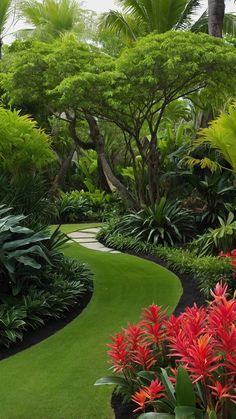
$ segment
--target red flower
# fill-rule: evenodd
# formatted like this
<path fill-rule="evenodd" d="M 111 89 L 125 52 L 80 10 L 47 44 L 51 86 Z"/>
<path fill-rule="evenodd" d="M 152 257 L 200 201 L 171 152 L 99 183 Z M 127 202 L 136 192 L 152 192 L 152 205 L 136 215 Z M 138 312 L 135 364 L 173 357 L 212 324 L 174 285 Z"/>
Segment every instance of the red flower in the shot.
<path fill-rule="evenodd" d="M 215 351 L 214 344 L 210 335 L 206 334 L 200 337 L 191 344 L 189 346 L 187 349 L 187 354 L 181 357 L 181 361 L 183 362 L 185 366 L 193 376 L 195 383 L 203 378 L 209 377 L 211 372 L 219 368 L 219 360 L 221 359 L 221 355 L 215 355 Z"/>
<path fill-rule="evenodd" d="M 219 381 L 215 381 L 214 386 L 209 386 L 211 385 L 207 386 L 213 390 L 212 395 L 215 396 L 220 399 L 225 398 L 234 398 L 236 397 L 232 395 L 228 392 L 231 390 L 231 385 L 227 385 L 223 386 L 222 385 Z"/>
<path fill-rule="evenodd" d="M 155 401 L 154 400 L 167 396 L 165 394 L 165 390 L 164 386 L 161 381 L 160 381 L 157 379 L 153 380 L 152 380 L 150 385 L 148 386 L 143 387 L 143 388 L 146 393 L 147 398 L 151 401 Z"/>
<path fill-rule="evenodd" d="M 167 309 L 165 310 L 163 310 L 161 306 L 157 306 L 153 304 L 151 305 L 150 305 L 148 309 L 146 308 L 143 309 L 143 319 L 145 321 L 140 323 L 144 323 L 149 322 L 151 323 L 155 323 L 153 324 L 159 323 L 163 321 L 165 317 Z"/>
<path fill-rule="evenodd" d="M 142 389 L 141 389 L 135 393 L 132 397 L 131 400 L 138 404 L 140 406 L 132 412 L 135 412 L 133 413 L 140 411 L 138 410 L 142 410 L 144 411 L 147 400 L 147 396 L 146 392 Z"/>
<path fill-rule="evenodd" d="M 211 294 L 213 298 L 217 300 L 219 298 L 223 297 L 227 297 L 228 295 L 227 291 L 228 289 L 228 285 L 225 283 L 224 285 L 222 281 L 221 281 L 217 283 L 214 289 L 214 290 L 215 291 L 211 290 Z"/>
<path fill-rule="evenodd" d="M 236 257 L 236 249 L 234 249 L 231 251 L 231 255 L 234 257 Z"/>
<path fill-rule="evenodd" d="M 143 370 L 150 370 L 152 366 L 156 363 L 156 361 L 153 355 L 151 350 L 146 343 L 141 345 L 139 345 L 132 355 L 132 361 L 137 364 L 142 366 Z"/>
<path fill-rule="evenodd" d="M 130 323 L 127 329 L 123 329 L 124 332 L 128 343 L 129 344 L 131 345 L 131 350 L 136 350 L 138 345 L 142 340 L 142 335 L 143 333 L 141 327 L 138 325 L 132 325 Z"/>
<path fill-rule="evenodd" d="M 113 370 L 115 373 L 119 373 L 124 371 L 125 370 L 129 367 L 130 358 L 130 354 L 125 340 L 125 336 L 120 333 L 119 333 L 112 337 L 112 339 L 114 343 L 106 345 L 112 349 L 108 351 L 108 354 L 111 359 L 111 361 L 113 365 Z"/>

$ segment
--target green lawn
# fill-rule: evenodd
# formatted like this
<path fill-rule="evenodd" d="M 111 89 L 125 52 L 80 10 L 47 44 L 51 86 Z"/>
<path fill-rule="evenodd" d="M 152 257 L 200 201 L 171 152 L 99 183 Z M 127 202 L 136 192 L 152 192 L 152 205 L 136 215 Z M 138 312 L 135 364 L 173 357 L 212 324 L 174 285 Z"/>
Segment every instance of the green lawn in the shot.
<path fill-rule="evenodd" d="M 125 254 L 109 254 L 86 249 L 77 244 L 70 244 L 65 250 L 66 254 L 74 257 L 78 257 L 80 261 L 88 262 L 95 274 L 95 292 L 91 302 L 81 315 L 62 330 L 46 340 L 10 358 L 0 362 L 0 392 L 1 396 L 0 419 L 109 419 L 113 417 L 110 404 L 111 387 L 93 387 L 94 382 L 98 378 L 109 373 L 106 354 L 106 344 L 111 334 L 117 331 L 129 321 L 133 322 L 139 319 L 140 310 L 153 302 L 161 305 L 168 306 L 170 311 L 174 309 L 178 302 L 182 292 L 182 287 L 176 276 L 165 269 L 151 262 Z M 82 226 L 63 226 L 64 231 L 73 231 Z"/>

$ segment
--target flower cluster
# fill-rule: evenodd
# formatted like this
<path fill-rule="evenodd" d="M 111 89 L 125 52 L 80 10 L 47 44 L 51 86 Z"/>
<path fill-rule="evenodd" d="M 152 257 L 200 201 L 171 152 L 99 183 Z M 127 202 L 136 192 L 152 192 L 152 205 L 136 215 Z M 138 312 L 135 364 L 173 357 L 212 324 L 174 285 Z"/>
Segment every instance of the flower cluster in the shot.
<path fill-rule="evenodd" d="M 231 265 L 234 267 L 236 267 L 236 249 L 234 249 L 230 252 L 226 252 L 225 254 L 222 250 L 219 254 L 219 257 L 222 257 L 229 258 L 231 262 Z"/>
<path fill-rule="evenodd" d="M 135 325 L 130 325 L 112 338 L 108 353 L 115 374 L 119 373 L 133 390 L 132 400 L 139 406 L 134 411 L 144 411 L 151 406 L 153 410 L 157 410 L 157 400 L 168 400 L 160 370 L 160 366 L 164 366 L 173 373 L 169 380 L 175 385 L 175 370 L 180 365 L 188 371 L 195 390 L 200 388 L 205 397 L 198 399 L 198 404 L 206 411 L 209 407 L 219 413 L 223 412 L 225 401 L 236 402 L 236 300 L 230 298 L 227 292 L 228 288 L 226 284 L 218 283 L 212 294 L 213 298 L 208 307 L 189 307 L 178 316 L 171 315 L 169 318 L 161 307 L 153 305 L 143 310 L 141 321 Z M 144 385 L 140 379 L 144 371 L 151 376 L 149 385 Z"/>

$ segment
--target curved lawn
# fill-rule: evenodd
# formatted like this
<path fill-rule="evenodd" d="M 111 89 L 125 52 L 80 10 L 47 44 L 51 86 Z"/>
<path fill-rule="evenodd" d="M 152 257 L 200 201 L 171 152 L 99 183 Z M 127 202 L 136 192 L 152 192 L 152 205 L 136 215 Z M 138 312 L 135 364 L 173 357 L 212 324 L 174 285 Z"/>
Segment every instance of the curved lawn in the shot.
<path fill-rule="evenodd" d="M 95 291 L 92 300 L 83 313 L 63 329 L 44 341 L 12 357 L 0 362 L 0 369 L 1 419 L 112 419 L 113 415 L 110 406 L 111 387 L 93 387 L 96 379 L 108 374 L 108 367 L 106 355 L 106 344 L 111 334 L 117 331 L 129 321 L 133 322 L 139 320 L 140 310 L 153 302 L 169 307 L 170 311 L 174 309 L 180 298 L 182 291 L 181 284 L 176 276 L 160 266 L 146 260 L 125 254 L 112 254 L 89 250 L 77 244 L 69 244 L 65 250 L 66 254 L 77 258 L 81 261 L 89 263 L 95 275 Z M 69 232 L 86 227 L 77 225 L 67 226 L 63 229 Z"/>

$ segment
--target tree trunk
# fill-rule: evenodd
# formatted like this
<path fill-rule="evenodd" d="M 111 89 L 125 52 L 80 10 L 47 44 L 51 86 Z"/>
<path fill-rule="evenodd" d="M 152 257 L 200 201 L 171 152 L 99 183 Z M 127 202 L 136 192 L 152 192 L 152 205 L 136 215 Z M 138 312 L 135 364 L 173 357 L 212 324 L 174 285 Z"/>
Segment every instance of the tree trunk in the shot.
<path fill-rule="evenodd" d="M 105 175 L 104 174 L 102 166 L 100 159 L 100 158 L 98 155 L 97 161 L 98 173 L 98 177 L 99 185 L 100 189 L 108 193 L 111 192 L 111 189 L 108 183 Z"/>
<path fill-rule="evenodd" d="M 225 10 L 225 1 L 223 0 L 208 0 L 208 29 L 209 35 L 211 35 L 215 37 L 222 37 L 223 29 L 223 25 Z"/>
<path fill-rule="evenodd" d="M 76 145 L 73 145 L 69 154 L 65 160 L 62 163 L 58 173 L 55 178 L 53 182 L 52 188 L 51 188 L 54 193 L 60 189 L 63 188 L 66 176 L 67 173 L 70 167 L 73 156 L 76 150 Z"/>
<path fill-rule="evenodd" d="M 133 208 L 137 208 L 137 204 L 135 200 L 128 190 L 113 173 L 105 155 L 105 149 L 103 136 L 101 134 L 97 123 L 95 118 L 89 115 L 86 115 L 86 118 L 89 125 L 90 131 L 90 136 L 95 145 L 95 148 L 102 166 L 103 171 L 111 190 L 117 190 L 123 198 L 129 207 Z"/>
<path fill-rule="evenodd" d="M 151 140 L 149 149 L 148 168 L 148 180 L 149 194 L 150 204 L 153 205 L 158 202 L 160 198 L 159 183 L 159 153 L 156 146 L 157 139 L 156 138 L 156 134 L 153 134 L 153 138 Z"/>

